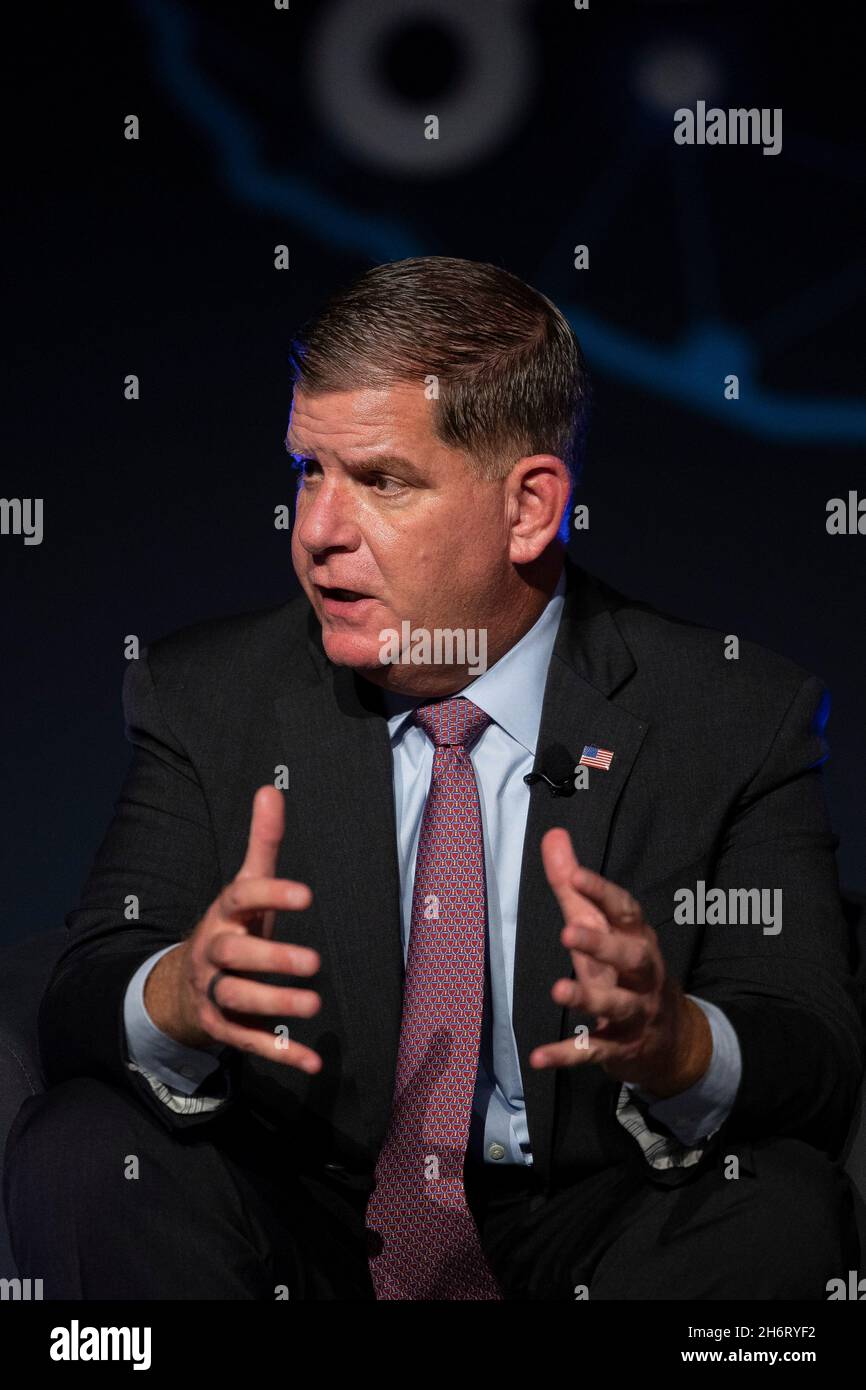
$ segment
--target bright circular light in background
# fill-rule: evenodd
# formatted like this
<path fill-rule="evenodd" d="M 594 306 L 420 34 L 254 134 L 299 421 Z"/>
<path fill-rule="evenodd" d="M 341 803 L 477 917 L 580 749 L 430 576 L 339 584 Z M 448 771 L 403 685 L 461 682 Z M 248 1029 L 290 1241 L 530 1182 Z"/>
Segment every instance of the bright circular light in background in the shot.
<path fill-rule="evenodd" d="M 489 154 L 507 138 L 522 112 L 530 89 L 529 52 L 532 44 L 515 4 L 491 0 L 338 0 L 323 17 L 309 47 L 311 93 L 321 115 L 331 132 L 349 152 L 386 172 L 424 177 L 449 175 Z M 438 94 L 410 98 L 388 81 L 379 61 L 382 51 L 414 25 L 435 26 L 456 57 L 454 80 Z M 439 139 L 425 139 L 424 119 L 431 114 L 439 119 Z"/>
<path fill-rule="evenodd" d="M 634 86 L 641 100 L 659 114 L 668 115 L 676 108 L 693 106 L 698 99 L 704 99 L 712 104 L 719 96 L 724 85 L 721 70 L 714 56 L 700 45 L 683 42 L 670 42 L 663 45 L 654 45 L 644 50 L 638 59 L 634 76 Z"/>

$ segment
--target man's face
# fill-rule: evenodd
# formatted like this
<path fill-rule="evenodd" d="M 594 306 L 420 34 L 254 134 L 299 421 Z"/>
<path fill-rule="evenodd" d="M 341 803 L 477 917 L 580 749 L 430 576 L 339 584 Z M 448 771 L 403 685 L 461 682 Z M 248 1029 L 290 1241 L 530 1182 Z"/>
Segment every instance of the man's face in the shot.
<path fill-rule="evenodd" d="M 391 689 L 423 694 L 459 688 L 466 680 L 456 680 L 440 667 L 434 671 L 409 664 L 389 665 L 380 661 L 385 628 L 399 632 L 405 619 L 415 628 L 486 628 L 492 623 L 507 624 L 502 601 L 511 580 L 507 494 L 504 481 L 481 481 L 472 474 L 467 454 L 443 445 L 432 433 L 432 405 L 421 386 L 403 385 L 309 396 L 296 389 L 287 438 L 288 451 L 305 459 L 292 539 L 292 557 L 296 573 L 321 623 L 324 650 L 332 662 L 357 669 L 365 677 Z"/>

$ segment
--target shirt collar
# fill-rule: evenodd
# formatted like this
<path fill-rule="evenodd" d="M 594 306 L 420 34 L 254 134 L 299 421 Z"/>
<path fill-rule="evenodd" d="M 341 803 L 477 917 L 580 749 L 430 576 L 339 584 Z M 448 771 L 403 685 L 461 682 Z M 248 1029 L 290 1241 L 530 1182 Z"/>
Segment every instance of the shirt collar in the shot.
<path fill-rule="evenodd" d="M 454 694 L 467 697 L 530 753 L 535 755 L 548 667 L 556 637 L 566 590 L 566 578 L 564 567 L 552 596 L 534 625 L 491 667 Z M 430 702 L 427 697 L 417 697 L 384 690 L 382 694 L 392 746 L 399 741 L 409 724 L 412 711 L 419 705 Z"/>

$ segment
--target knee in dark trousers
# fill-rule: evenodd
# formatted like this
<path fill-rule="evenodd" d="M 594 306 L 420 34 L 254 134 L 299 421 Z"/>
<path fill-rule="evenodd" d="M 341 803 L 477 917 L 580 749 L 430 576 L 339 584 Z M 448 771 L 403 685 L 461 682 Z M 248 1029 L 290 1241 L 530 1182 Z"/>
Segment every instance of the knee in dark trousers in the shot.
<path fill-rule="evenodd" d="M 652 1299 L 778 1299 L 819 1301 L 827 1298 L 827 1282 L 857 1267 L 860 1252 L 849 1179 L 827 1155 L 799 1139 L 780 1138 L 730 1146 L 730 1150 L 692 1182 L 676 1188 L 648 1188 L 637 1203 L 631 1220 L 609 1245 L 595 1267 L 589 1291 L 591 1298 Z M 726 1160 L 736 1156 L 739 1170 Z"/>
<path fill-rule="evenodd" d="M 13 1252 L 20 1277 L 42 1280 L 46 1299 L 249 1299 L 274 1297 L 267 1236 L 210 1137 L 178 1136 L 160 1123 L 134 1095 L 93 1077 L 66 1080 L 25 1101 L 10 1132 L 5 1159 L 4 1198 Z"/>

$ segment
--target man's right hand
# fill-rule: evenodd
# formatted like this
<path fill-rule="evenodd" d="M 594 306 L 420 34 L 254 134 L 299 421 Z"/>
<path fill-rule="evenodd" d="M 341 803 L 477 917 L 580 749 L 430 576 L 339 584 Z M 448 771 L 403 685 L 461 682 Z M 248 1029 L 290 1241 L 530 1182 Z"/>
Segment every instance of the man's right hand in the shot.
<path fill-rule="evenodd" d="M 314 1074 L 322 1068 L 321 1056 L 310 1049 L 260 1025 L 258 1017 L 311 1017 L 320 1010 L 321 997 L 311 989 L 272 985 L 231 975 L 221 977 L 215 988 L 216 1005 L 206 993 L 217 971 L 284 973 L 304 977 L 315 975 L 321 966 L 320 956 L 314 949 L 270 940 L 276 911 L 307 909 L 312 901 L 312 891 L 304 884 L 273 877 L 284 829 L 284 796 L 273 785 L 264 785 L 255 793 L 247 853 L 239 872 L 213 902 L 188 939 L 159 959 L 145 980 L 144 1004 L 156 1027 L 186 1046 L 204 1047 L 217 1041 Z"/>

